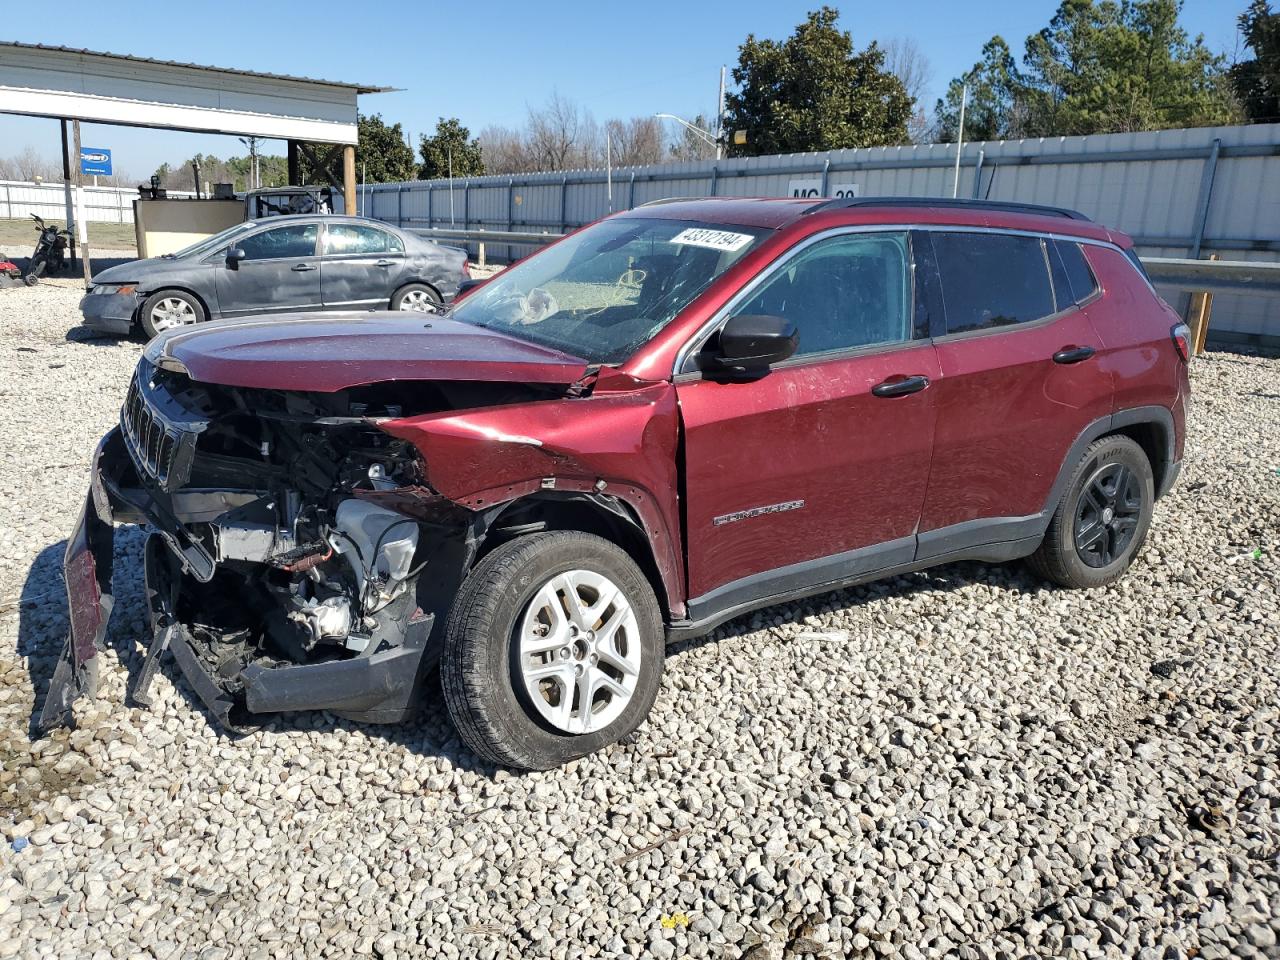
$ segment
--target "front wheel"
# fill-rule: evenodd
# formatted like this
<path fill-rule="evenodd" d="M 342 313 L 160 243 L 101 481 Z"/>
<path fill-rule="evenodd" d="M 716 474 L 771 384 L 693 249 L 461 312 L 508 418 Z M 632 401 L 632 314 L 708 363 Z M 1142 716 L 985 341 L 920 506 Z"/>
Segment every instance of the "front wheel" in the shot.
<path fill-rule="evenodd" d="M 140 311 L 140 320 L 144 331 L 149 339 L 167 330 L 181 326 L 203 322 L 206 318 L 204 308 L 194 296 L 179 290 L 162 290 L 153 294 L 144 301 Z"/>
<path fill-rule="evenodd" d="M 447 707 L 464 742 L 480 757 L 499 765 L 525 769 L 549 769 L 605 747 L 632 733 L 645 720 L 656 698 L 662 673 L 665 637 L 658 602 L 646 577 L 626 553 L 601 537 L 574 531 L 531 534 L 496 548 L 475 567 L 460 591 L 450 616 L 441 665 L 441 679 Z"/>
<path fill-rule="evenodd" d="M 1052 518 L 1042 544 L 1027 562 L 1041 576 L 1064 586 L 1076 588 L 1099 587 L 1113 582 L 1125 573 L 1145 539 L 1150 526 L 1155 498 L 1153 472 L 1145 452 L 1134 440 L 1114 434 L 1091 443 L 1069 481 L 1067 489 Z"/>

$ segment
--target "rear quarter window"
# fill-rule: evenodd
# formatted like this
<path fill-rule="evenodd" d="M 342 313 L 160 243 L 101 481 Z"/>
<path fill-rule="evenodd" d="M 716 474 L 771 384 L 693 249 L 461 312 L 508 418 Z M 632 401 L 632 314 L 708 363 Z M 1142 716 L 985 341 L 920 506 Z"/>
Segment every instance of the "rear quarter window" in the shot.
<path fill-rule="evenodd" d="M 1079 243 L 1059 239 L 1050 241 L 1051 263 L 1058 306 L 1060 310 L 1088 299 L 1098 290 L 1098 284 Z"/>
<path fill-rule="evenodd" d="M 932 237 L 946 316 L 947 334 L 963 333 L 1033 321 L 1053 314 L 1056 310 L 1045 247 L 1038 237 L 994 233 L 934 232 Z"/>

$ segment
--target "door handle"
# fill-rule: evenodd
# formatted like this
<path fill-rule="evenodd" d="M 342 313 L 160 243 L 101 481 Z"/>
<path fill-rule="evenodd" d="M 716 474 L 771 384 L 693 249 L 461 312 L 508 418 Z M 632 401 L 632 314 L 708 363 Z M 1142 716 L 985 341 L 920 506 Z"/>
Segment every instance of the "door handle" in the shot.
<path fill-rule="evenodd" d="M 376 265 L 380 267 L 388 267 L 393 265 L 394 261 L 387 259 L 381 259 L 376 261 Z"/>
<path fill-rule="evenodd" d="M 290 269 L 294 272 L 304 272 L 313 271 L 317 269 L 315 265 L 304 263 L 300 263 L 295 265 Z"/>
<path fill-rule="evenodd" d="M 929 384 L 929 379 L 921 374 L 903 378 L 887 380 L 873 387 L 871 393 L 878 397 L 897 397 L 915 393 L 924 390 Z"/>
<path fill-rule="evenodd" d="M 1055 363 L 1062 364 L 1072 364 L 1086 360 L 1093 356 L 1095 352 L 1094 348 L 1087 346 L 1073 346 L 1064 348 L 1054 353 L 1052 358 Z"/>

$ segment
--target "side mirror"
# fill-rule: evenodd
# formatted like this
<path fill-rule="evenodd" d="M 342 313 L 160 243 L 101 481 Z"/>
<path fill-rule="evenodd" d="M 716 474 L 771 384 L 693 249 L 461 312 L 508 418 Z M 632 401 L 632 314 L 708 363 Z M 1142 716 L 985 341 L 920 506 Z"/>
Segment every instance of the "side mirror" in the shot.
<path fill-rule="evenodd" d="M 781 317 L 765 315 L 738 315 L 730 318 L 722 328 L 710 360 L 721 369 L 734 369 L 750 372 L 763 372 L 771 365 L 787 359 L 794 354 L 798 346 L 799 337 L 795 325 Z"/>
<path fill-rule="evenodd" d="M 246 259 L 246 253 L 242 248 L 236 247 L 232 247 L 227 250 L 226 255 L 226 266 L 230 269 L 238 269 L 240 262 Z"/>

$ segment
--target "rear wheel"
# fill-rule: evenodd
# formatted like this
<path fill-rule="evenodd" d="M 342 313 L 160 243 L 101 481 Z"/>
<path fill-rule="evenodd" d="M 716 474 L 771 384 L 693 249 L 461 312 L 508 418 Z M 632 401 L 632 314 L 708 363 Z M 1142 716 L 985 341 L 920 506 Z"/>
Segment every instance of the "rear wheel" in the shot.
<path fill-rule="evenodd" d="M 183 291 L 175 290 L 161 290 L 151 295 L 143 304 L 139 314 L 142 326 L 148 338 L 152 338 L 160 333 L 181 326 L 202 322 L 207 318 L 203 307 L 195 297 Z"/>
<path fill-rule="evenodd" d="M 1039 575 L 1065 586 L 1081 588 L 1103 586 L 1123 576 L 1145 539 L 1150 525 L 1155 498 L 1153 473 L 1145 452 L 1134 440 L 1123 436 L 1108 436 L 1092 443 L 1074 472 L 1065 493 L 1054 514 L 1042 544 L 1028 562 Z"/>
<path fill-rule="evenodd" d="M 438 294 L 430 287 L 424 284 L 417 283 L 407 285 L 396 291 L 391 300 L 391 309 L 396 311 L 417 312 L 435 312 L 442 305 L 442 301 Z"/>
<path fill-rule="evenodd" d="M 526 769 L 549 769 L 602 748 L 633 732 L 647 716 L 657 695 L 662 671 L 665 638 L 660 610 L 648 580 L 627 554 L 610 542 L 586 533 L 569 531 L 533 534 L 496 548 L 475 568 L 460 591 L 449 619 L 440 677 L 447 706 L 462 739 L 478 755 L 495 764 Z"/>

